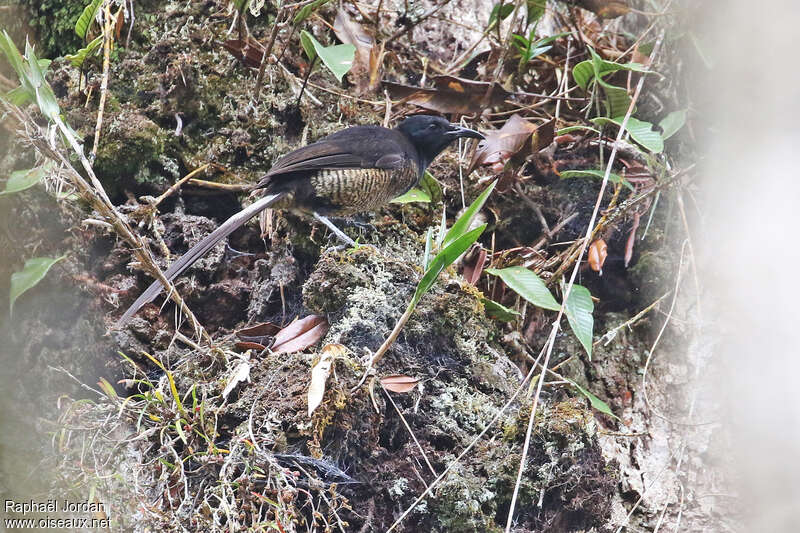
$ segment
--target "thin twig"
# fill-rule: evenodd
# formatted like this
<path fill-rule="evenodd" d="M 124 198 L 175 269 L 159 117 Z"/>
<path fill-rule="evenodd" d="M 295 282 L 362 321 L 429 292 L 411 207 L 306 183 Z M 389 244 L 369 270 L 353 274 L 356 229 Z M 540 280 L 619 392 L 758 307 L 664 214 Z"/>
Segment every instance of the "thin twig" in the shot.
<path fill-rule="evenodd" d="M 176 191 L 185 183 L 191 179 L 196 175 L 201 172 L 207 169 L 212 163 L 206 163 L 206 164 L 190 172 L 174 184 L 166 191 L 155 200 L 152 205 L 153 208 L 157 207 L 161 202 L 172 194 Z"/>
<path fill-rule="evenodd" d="M 100 135 L 102 127 L 104 108 L 108 90 L 108 83 L 110 67 L 110 54 L 112 42 L 112 19 L 110 9 L 110 2 L 106 2 L 103 11 L 104 14 L 103 19 L 105 23 L 103 39 L 104 54 L 103 63 L 103 73 L 101 83 L 101 91 L 93 144 L 90 157 L 92 162 L 95 160 L 100 140 Z"/>

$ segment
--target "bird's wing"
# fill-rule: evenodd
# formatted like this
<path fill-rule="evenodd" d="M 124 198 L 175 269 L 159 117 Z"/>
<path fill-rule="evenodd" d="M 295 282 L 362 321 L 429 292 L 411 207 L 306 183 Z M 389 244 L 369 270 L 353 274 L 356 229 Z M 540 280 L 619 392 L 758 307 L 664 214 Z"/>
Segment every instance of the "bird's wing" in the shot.
<path fill-rule="evenodd" d="M 394 169 L 401 168 L 409 164 L 410 160 L 408 149 L 395 131 L 374 127 L 353 127 L 296 150 L 279 159 L 254 188 L 263 188 L 276 181 L 295 174 L 327 169 L 358 168 L 375 168 Z M 378 137 L 381 142 L 375 142 Z"/>

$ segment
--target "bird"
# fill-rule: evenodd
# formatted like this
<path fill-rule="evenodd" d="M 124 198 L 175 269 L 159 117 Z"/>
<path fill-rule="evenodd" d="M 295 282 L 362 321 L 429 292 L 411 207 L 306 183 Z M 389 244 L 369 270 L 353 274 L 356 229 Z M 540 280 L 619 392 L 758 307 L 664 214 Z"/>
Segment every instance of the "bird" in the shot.
<path fill-rule="evenodd" d="M 173 263 L 164 273 L 167 280 L 173 280 L 236 229 L 267 208 L 297 211 L 311 215 L 331 228 L 338 237 L 351 243 L 350 239 L 328 220 L 326 216 L 346 216 L 375 210 L 418 184 L 426 169 L 438 155 L 458 138 L 485 139 L 478 131 L 452 123 L 441 117 L 432 115 L 414 115 L 406 118 L 393 129 L 371 125 L 351 126 L 282 156 L 250 190 L 261 197 L 232 216 Z M 155 281 L 130 305 L 114 326 L 119 328 L 129 321 L 141 307 L 154 299 L 163 289 L 161 282 Z"/>

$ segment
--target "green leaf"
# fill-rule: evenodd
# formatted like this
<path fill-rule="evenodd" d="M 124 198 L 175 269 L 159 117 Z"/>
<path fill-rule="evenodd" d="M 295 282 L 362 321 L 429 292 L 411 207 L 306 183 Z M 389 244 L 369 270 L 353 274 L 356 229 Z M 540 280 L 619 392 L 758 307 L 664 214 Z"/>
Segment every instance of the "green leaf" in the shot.
<path fill-rule="evenodd" d="M 423 175 L 420 181 L 419 186 L 420 189 L 428 194 L 432 202 L 438 202 L 442 200 L 443 196 L 443 192 L 440 184 L 432 174 L 426 170 Z"/>
<path fill-rule="evenodd" d="M 638 63 L 616 63 L 602 59 L 591 47 L 587 47 L 592 55 L 592 59 L 583 61 L 577 64 L 573 68 L 573 79 L 582 89 L 586 90 L 593 79 L 601 79 L 607 74 L 621 70 L 635 71 L 640 72 L 647 72 L 646 66 Z"/>
<path fill-rule="evenodd" d="M 5 98 L 12 104 L 21 107 L 29 103 L 33 100 L 34 95 L 30 91 L 25 89 L 22 85 L 6 93 Z"/>
<path fill-rule="evenodd" d="M 687 109 L 676 111 L 670 113 L 658 123 L 662 130 L 661 136 L 665 140 L 669 138 L 682 128 L 685 124 L 687 116 Z"/>
<path fill-rule="evenodd" d="M 593 303 L 589 290 L 581 285 L 573 284 L 571 291 L 565 305 L 565 311 L 570 327 L 586 351 L 591 361 L 592 349 L 593 323 Z"/>
<path fill-rule="evenodd" d="M 506 307 L 499 303 L 487 298 L 482 298 L 481 301 L 484 306 L 486 315 L 490 318 L 506 322 L 516 320 L 520 315 L 520 313 L 512 309 Z"/>
<path fill-rule="evenodd" d="M 486 228 L 487 224 L 485 223 L 454 240 L 435 256 L 426 272 L 418 285 L 410 305 L 413 308 L 419 301 L 423 294 L 429 290 L 438 276 L 445 268 L 451 264 L 477 240 Z"/>
<path fill-rule="evenodd" d="M 639 120 L 630 116 L 626 125 L 626 131 L 630 134 L 632 139 L 645 148 L 654 153 L 660 153 L 663 149 L 663 139 L 660 133 L 653 130 L 653 124 Z M 621 127 L 623 119 L 623 116 L 611 119 L 603 117 L 596 118 L 592 120 L 596 125 L 611 123 Z"/>
<path fill-rule="evenodd" d="M 409 191 L 402 195 L 393 199 L 390 203 L 397 203 L 402 204 L 415 202 L 430 203 L 431 199 L 429 195 L 425 191 L 415 188 L 409 189 Z"/>
<path fill-rule="evenodd" d="M 46 175 L 47 167 L 42 166 L 27 170 L 13 171 L 6 183 L 5 190 L 0 191 L 0 197 L 25 190 L 33 186 L 41 180 Z"/>
<path fill-rule="evenodd" d="M 74 54 L 68 54 L 64 57 L 76 68 L 81 68 L 87 57 L 101 46 L 103 42 L 103 37 L 102 34 L 87 44 L 87 46 L 79 50 Z"/>
<path fill-rule="evenodd" d="M 577 126 L 572 126 L 566 127 L 556 131 L 556 135 L 558 136 L 573 132 L 573 131 L 584 130 L 590 131 L 595 133 L 600 134 L 600 130 L 586 126 L 575 125 Z"/>
<path fill-rule="evenodd" d="M 313 42 L 314 42 L 313 38 L 310 33 L 301 29 L 300 36 L 301 45 L 307 56 L 312 64 L 317 55 Z"/>
<path fill-rule="evenodd" d="M 98 9 L 103 0 L 93 0 L 90 4 L 86 6 L 77 21 L 75 27 L 75 32 L 81 39 L 85 38 L 88 29 L 95 17 Z"/>
<path fill-rule="evenodd" d="M 51 120 L 55 120 L 61 112 L 54 94 L 45 77 L 45 68 L 49 63 L 40 61 L 36 56 L 32 46 L 26 42 L 25 64 L 20 62 L 18 74 L 21 84 L 34 96 L 42 114 Z M 15 57 L 11 64 L 16 64 L 16 60 L 21 56 L 11 40 L 4 31 L 5 42 L 2 50 L 10 57 Z"/>
<path fill-rule="evenodd" d="M 423 271 L 428 269 L 430 258 L 431 253 L 433 246 L 433 227 L 429 227 L 427 231 L 425 243 L 425 248 L 423 257 L 422 264 Z"/>
<path fill-rule="evenodd" d="M 497 182 L 497 180 L 488 186 L 464 212 L 445 235 L 442 246 L 446 248 L 449 244 L 453 242 L 466 232 L 469 228 L 473 220 L 483 206 L 486 200 L 493 190 Z"/>
<path fill-rule="evenodd" d="M 587 90 L 589 82 L 594 78 L 594 68 L 591 60 L 586 60 L 576 64 L 573 68 L 573 78 L 577 85 L 581 87 L 582 89 Z"/>
<path fill-rule="evenodd" d="M 293 21 L 295 25 L 300 23 L 310 16 L 312 12 L 328 2 L 330 0 L 315 0 L 315 1 L 301 8 L 295 16 Z"/>
<path fill-rule="evenodd" d="M 24 68 L 23 59 L 19 51 L 13 41 L 4 29 L 0 41 L 0 50 L 2 50 L 24 86 L 26 85 L 26 73 Z M 32 89 L 32 87 L 27 87 L 27 89 Z"/>
<path fill-rule="evenodd" d="M 11 275 L 10 298 L 10 312 L 13 312 L 13 306 L 18 297 L 41 281 L 53 265 L 66 256 L 55 258 L 40 257 L 27 260 L 22 270 Z"/>
<path fill-rule="evenodd" d="M 527 14 L 526 23 L 528 25 L 542 17 L 545 12 L 546 4 L 546 0 L 526 0 L 527 10 Z"/>
<path fill-rule="evenodd" d="M 560 177 L 563 179 L 578 177 L 589 177 L 603 179 L 605 172 L 601 170 L 568 170 L 560 172 Z M 613 183 L 620 183 L 632 191 L 635 189 L 629 181 L 619 175 L 614 173 L 609 173 L 609 181 Z"/>
<path fill-rule="evenodd" d="M 490 268 L 485 270 L 489 274 L 496 275 L 500 277 L 504 283 L 531 304 L 541 308 L 558 311 L 561 307 L 546 286 L 543 280 L 530 270 L 519 266 L 497 269 Z"/>
<path fill-rule="evenodd" d="M 355 54 L 355 46 L 351 44 L 342 44 L 325 47 L 320 43 L 309 33 L 303 30 L 301 33 L 301 43 L 304 38 L 302 34 L 306 34 L 305 41 L 311 43 L 315 52 L 326 66 L 332 72 L 339 82 L 342 82 L 343 77 L 352 67 Z M 303 44 L 304 49 L 308 55 L 307 44 Z"/>
<path fill-rule="evenodd" d="M 488 23 L 487 30 L 492 29 L 497 24 L 499 20 L 504 20 L 513 12 L 514 8 L 514 2 L 506 4 L 499 4 L 495 5 L 490 15 Z"/>
<path fill-rule="evenodd" d="M 572 385 L 583 395 L 590 401 L 591 406 L 597 410 L 614 418 L 620 420 L 616 415 L 614 415 L 609 406 L 593 394 L 579 385 L 575 382 L 567 378 L 564 378 Z"/>
<path fill-rule="evenodd" d="M 609 84 L 601 79 L 600 84 L 603 89 L 605 96 L 603 103 L 606 110 L 606 116 L 613 117 L 625 115 L 630 107 L 631 99 L 626 89 Z"/>

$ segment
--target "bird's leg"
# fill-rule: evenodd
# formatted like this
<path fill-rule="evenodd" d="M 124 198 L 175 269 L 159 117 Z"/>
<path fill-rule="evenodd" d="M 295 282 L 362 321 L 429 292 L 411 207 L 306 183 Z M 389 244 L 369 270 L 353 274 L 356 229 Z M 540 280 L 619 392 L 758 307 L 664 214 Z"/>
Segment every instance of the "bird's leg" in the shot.
<path fill-rule="evenodd" d="M 313 215 L 315 219 L 322 223 L 332 231 L 337 238 L 351 247 L 356 247 L 357 243 L 344 233 L 334 224 L 326 217 L 314 211 Z"/>

